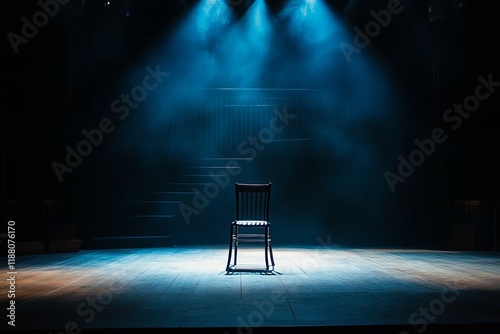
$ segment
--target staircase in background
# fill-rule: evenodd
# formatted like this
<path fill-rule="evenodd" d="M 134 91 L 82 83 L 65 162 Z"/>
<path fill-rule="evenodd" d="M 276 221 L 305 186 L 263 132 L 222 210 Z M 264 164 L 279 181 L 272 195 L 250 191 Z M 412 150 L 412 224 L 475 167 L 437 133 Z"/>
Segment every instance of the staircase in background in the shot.
<path fill-rule="evenodd" d="M 253 181 L 254 173 L 258 166 L 271 156 L 276 160 L 281 156 L 289 156 L 314 150 L 309 131 L 321 132 L 327 135 L 332 131 L 337 131 L 344 116 L 340 114 L 339 102 L 332 99 L 328 91 L 311 89 L 208 89 L 193 99 L 193 92 L 186 92 L 185 97 L 168 98 L 161 107 L 164 113 L 157 115 L 154 122 L 145 117 L 129 123 L 122 146 L 134 151 L 133 156 L 155 156 L 151 161 L 141 161 L 141 170 L 122 183 L 126 188 L 111 202 L 113 219 L 108 231 L 93 235 L 86 248 L 129 247 L 133 245 L 164 246 L 176 245 L 178 238 L 190 238 L 194 229 L 205 230 L 208 236 L 214 230 L 205 219 L 215 216 L 214 210 L 226 203 L 232 207 L 234 182 L 248 176 L 248 182 Z M 207 197 L 205 187 L 209 184 L 217 184 L 215 174 L 223 174 L 228 171 L 230 161 L 241 169 L 241 175 L 231 177 L 227 186 L 211 190 L 219 193 L 208 199 L 211 203 L 201 209 L 194 204 L 195 198 Z M 265 148 L 257 150 L 249 140 L 249 136 L 265 138 Z M 295 115 L 284 124 L 279 115 L 288 114 Z M 146 149 L 131 138 L 140 138 L 140 143 L 148 143 Z M 235 210 L 227 210 L 230 214 Z"/>

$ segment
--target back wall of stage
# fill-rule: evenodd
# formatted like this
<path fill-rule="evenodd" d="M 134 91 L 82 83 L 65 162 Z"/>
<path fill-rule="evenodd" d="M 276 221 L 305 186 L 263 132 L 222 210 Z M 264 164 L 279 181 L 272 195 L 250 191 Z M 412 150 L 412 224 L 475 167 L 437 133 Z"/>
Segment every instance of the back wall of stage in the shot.
<path fill-rule="evenodd" d="M 426 1 L 338 1 L 314 0 L 292 1 L 146 1 L 76 2 L 44 9 L 35 0 L 23 5 L 11 4 L 11 14 L 4 21 L 6 61 L 4 143 L 2 150 L 2 204 L 5 219 L 16 219 L 28 241 L 48 234 L 42 201 L 57 200 L 64 203 L 64 221 L 77 223 L 79 236 L 85 240 L 102 237 L 171 236 L 175 244 L 226 244 L 230 221 L 234 218 L 234 182 L 272 182 L 271 215 L 273 242 L 285 244 L 315 244 L 319 238 L 346 245 L 429 247 L 444 247 L 450 235 L 455 199 L 481 199 L 481 217 L 477 227 L 477 248 L 491 250 L 494 246 L 497 201 L 500 174 L 495 163 L 499 138 L 497 109 L 500 74 L 492 41 L 498 38 L 497 3 L 444 3 L 440 12 L 430 11 Z"/>

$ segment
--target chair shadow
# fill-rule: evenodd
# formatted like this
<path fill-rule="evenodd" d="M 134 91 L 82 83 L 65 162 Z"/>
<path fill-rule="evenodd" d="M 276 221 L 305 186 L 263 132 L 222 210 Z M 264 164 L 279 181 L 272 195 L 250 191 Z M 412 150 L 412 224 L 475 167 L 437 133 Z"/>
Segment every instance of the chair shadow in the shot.
<path fill-rule="evenodd" d="M 279 272 L 274 270 L 258 269 L 243 268 L 239 269 L 234 269 L 226 270 L 225 276 L 226 275 L 233 275 L 237 273 L 241 274 L 244 273 L 251 274 L 270 275 L 281 275 L 283 274 Z"/>

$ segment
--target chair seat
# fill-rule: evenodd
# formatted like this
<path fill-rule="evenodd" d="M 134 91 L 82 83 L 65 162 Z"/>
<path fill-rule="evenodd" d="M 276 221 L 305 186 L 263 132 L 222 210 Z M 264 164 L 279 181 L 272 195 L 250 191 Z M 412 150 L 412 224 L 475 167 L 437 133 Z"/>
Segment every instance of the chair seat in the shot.
<path fill-rule="evenodd" d="M 252 241 L 257 242 L 263 241 L 268 240 L 266 241 L 271 241 L 271 239 L 268 235 L 266 238 L 266 234 L 238 234 L 237 236 L 235 235 L 233 236 L 233 240 L 245 241 L 252 242 Z"/>
<path fill-rule="evenodd" d="M 245 220 L 238 220 L 232 222 L 233 225 L 242 226 L 256 226 L 254 227 L 263 226 L 267 226 L 271 224 L 267 221 L 263 221 Z"/>

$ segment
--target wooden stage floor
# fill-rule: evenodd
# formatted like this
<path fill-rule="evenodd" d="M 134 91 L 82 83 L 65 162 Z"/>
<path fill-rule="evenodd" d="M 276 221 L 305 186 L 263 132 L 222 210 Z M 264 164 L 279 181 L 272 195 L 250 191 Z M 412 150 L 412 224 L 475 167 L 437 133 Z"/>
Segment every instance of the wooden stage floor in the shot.
<path fill-rule="evenodd" d="M 17 256 L 15 328 L 48 333 L 75 333 L 120 330 L 127 328 L 142 332 L 150 330 L 231 333 L 256 333 L 265 330 L 293 332 L 307 326 L 310 333 L 321 329 L 331 331 L 357 332 L 425 333 L 473 329 L 479 333 L 498 331 L 500 322 L 500 253 L 431 251 L 427 250 L 331 248 L 323 247 L 274 247 L 276 266 L 272 274 L 255 271 L 226 274 L 227 246 L 201 246 L 140 249 L 83 250 L 78 253 Z M 247 249 L 239 251 L 241 264 L 263 263 L 262 249 Z M 0 299 L 3 309 L 8 306 L 7 287 L 5 283 Z M 11 329 L 4 315 L 1 329 Z"/>

